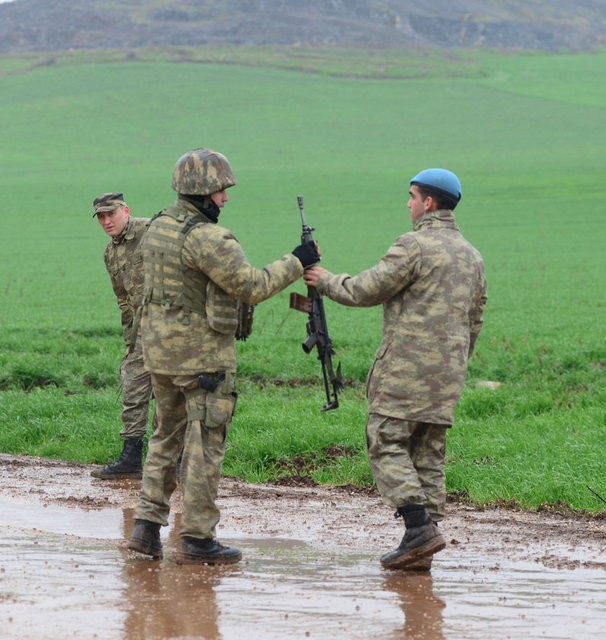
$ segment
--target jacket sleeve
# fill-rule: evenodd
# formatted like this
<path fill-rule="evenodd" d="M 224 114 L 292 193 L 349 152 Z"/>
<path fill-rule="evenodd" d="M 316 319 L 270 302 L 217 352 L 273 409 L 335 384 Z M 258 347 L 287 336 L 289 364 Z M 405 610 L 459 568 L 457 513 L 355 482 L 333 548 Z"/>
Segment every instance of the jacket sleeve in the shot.
<path fill-rule="evenodd" d="M 409 234 L 398 237 L 378 264 L 364 271 L 353 277 L 347 274 L 334 275 L 328 272 L 323 274 L 320 278 L 318 288 L 322 294 L 339 303 L 347 306 L 364 307 L 379 305 L 390 299 L 414 280 L 418 272 L 421 256 L 420 249 L 416 241 Z"/>
<path fill-rule="evenodd" d="M 239 243 L 230 231 L 217 225 L 207 225 L 192 229 L 184 243 L 183 258 L 186 265 L 204 272 L 210 279 L 230 296 L 247 304 L 257 304 L 279 292 L 303 275 L 303 268 L 299 260 L 289 252 L 261 269 L 256 269 L 250 264 Z"/>
<path fill-rule="evenodd" d="M 113 291 L 116 297 L 121 316 L 121 322 L 123 337 L 126 344 L 129 344 L 131 331 L 133 323 L 133 315 L 128 300 L 128 295 L 123 283 L 119 277 L 112 271 L 109 261 L 107 251 L 104 256 L 104 259 L 111 283 Z"/>
<path fill-rule="evenodd" d="M 483 326 L 483 315 L 487 300 L 487 293 L 486 282 L 483 263 L 481 261 L 479 264 L 478 287 L 474 302 L 470 308 L 469 316 L 470 326 L 470 340 L 468 356 L 471 357 L 475 347 L 475 344 Z"/>

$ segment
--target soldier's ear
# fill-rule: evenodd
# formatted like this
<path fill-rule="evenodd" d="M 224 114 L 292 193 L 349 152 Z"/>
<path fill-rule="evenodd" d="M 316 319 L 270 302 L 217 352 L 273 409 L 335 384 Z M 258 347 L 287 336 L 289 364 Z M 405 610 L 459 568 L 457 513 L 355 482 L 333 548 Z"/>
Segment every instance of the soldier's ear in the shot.
<path fill-rule="evenodd" d="M 124 207 L 124 211 L 127 217 L 128 216 L 130 215 L 130 209 L 126 204 Z"/>

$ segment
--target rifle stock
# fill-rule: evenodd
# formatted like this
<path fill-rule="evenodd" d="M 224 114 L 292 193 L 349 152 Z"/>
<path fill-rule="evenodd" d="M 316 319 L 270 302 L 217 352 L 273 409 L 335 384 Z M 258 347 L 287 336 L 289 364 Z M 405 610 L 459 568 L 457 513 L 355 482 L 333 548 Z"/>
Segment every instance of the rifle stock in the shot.
<path fill-rule="evenodd" d="M 331 356 L 336 355 L 333 346 L 328 330 L 322 295 L 313 287 L 307 287 L 307 297 L 293 292 L 290 296 L 290 308 L 303 312 L 308 314 L 307 329 L 307 337 L 302 344 L 303 349 L 308 355 L 316 347 L 321 365 L 324 385 L 327 401 L 320 411 L 326 411 L 339 408 L 338 393 L 343 387 L 340 362 L 335 373 Z M 302 230 L 301 239 L 302 243 L 313 241 L 312 233 L 315 229 L 307 224 L 304 213 L 303 197 L 298 195 L 297 199 L 302 221 Z"/>

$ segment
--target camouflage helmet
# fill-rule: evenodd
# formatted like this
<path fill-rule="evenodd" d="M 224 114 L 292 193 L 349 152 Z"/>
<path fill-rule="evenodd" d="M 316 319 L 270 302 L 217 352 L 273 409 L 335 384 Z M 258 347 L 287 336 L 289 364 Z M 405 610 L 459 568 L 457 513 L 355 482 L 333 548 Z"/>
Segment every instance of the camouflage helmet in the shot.
<path fill-rule="evenodd" d="M 235 185 L 236 180 L 226 156 L 207 148 L 197 148 L 181 156 L 174 167 L 172 181 L 172 188 L 178 193 L 188 195 L 209 195 L 223 190 Z"/>

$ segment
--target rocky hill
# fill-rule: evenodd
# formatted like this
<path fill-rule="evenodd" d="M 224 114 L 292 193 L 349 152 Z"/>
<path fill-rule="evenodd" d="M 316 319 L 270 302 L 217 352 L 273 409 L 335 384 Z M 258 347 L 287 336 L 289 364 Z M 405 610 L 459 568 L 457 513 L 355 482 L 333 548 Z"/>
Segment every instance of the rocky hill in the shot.
<path fill-rule="evenodd" d="M 133 48 L 156 46 L 239 45 L 273 45 L 401 47 L 482 47 L 555 51 L 580 51 L 606 46 L 606 0 L 400 0 L 155 0 L 16 0 L 0 6 L 0 53 L 78 49 Z"/>

